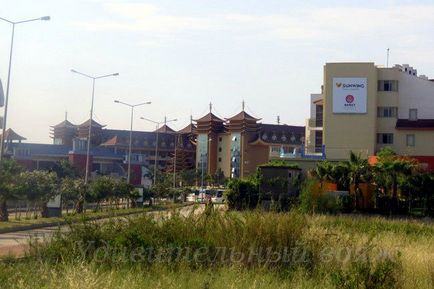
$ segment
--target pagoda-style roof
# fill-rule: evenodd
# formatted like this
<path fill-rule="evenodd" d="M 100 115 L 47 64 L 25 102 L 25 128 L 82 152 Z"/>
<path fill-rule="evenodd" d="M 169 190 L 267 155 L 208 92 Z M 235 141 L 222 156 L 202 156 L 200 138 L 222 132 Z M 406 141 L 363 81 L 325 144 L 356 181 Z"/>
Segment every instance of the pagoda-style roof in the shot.
<path fill-rule="evenodd" d="M 196 120 L 196 127 L 195 132 L 200 133 L 212 133 L 210 132 L 218 133 L 223 132 L 225 129 L 224 125 L 224 121 L 215 115 L 211 112 L 208 113 L 208 114 Z"/>
<path fill-rule="evenodd" d="M 15 132 L 15 131 L 10 128 L 5 131 L 5 140 L 10 141 L 20 141 L 25 140 L 27 139 L 22 136 L 21 136 Z"/>
<path fill-rule="evenodd" d="M 163 125 L 163 126 L 154 131 L 154 132 L 165 133 L 174 133 L 175 131 L 166 124 Z"/>
<path fill-rule="evenodd" d="M 97 122 L 96 121 L 92 119 L 92 127 L 97 127 L 101 128 L 106 126 L 104 125 L 102 125 Z M 79 125 L 79 127 L 89 127 L 90 120 L 88 120 Z"/>
<path fill-rule="evenodd" d="M 112 146 L 127 145 L 126 143 L 122 141 L 122 140 L 119 136 L 115 135 L 115 136 L 105 142 L 100 145 L 103 146 Z"/>
<path fill-rule="evenodd" d="M 251 120 L 255 121 L 255 122 L 260 120 L 262 119 L 258 119 L 250 115 L 243 110 L 239 113 L 230 118 L 225 119 L 230 122 L 234 121 Z"/>
<path fill-rule="evenodd" d="M 191 123 L 182 129 L 178 131 L 178 133 L 183 134 L 189 134 L 193 133 L 196 128 L 197 127 L 193 124 Z"/>
<path fill-rule="evenodd" d="M 196 123 L 203 122 L 219 122 L 223 123 L 224 121 L 215 115 L 211 112 L 208 113 L 208 114 L 194 121 L 198 122 Z"/>
<path fill-rule="evenodd" d="M 260 119 L 255 118 L 247 113 L 243 110 L 241 112 L 232 117 L 227 119 L 226 126 L 229 131 L 239 131 L 254 132 L 258 131 L 260 125 L 256 122 L 260 120 Z"/>
<path fill-rule="evenodd" d="M 73 124 L 67 120 L 65 120 L 60 123 L 56 125 L 50 127 L 57 129 L 55 128 L 76 128 L 76 125 Z"/>

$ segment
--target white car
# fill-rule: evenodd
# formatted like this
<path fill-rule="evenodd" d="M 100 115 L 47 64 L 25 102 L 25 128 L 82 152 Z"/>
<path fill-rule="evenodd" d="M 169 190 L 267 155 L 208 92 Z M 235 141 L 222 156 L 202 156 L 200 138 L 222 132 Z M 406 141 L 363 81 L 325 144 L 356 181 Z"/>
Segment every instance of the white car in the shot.
<path fill-rule="evenodd" d="M 225 199 L 224 198 L 224 192 L 223 190 L 219 190 L 215 193 L 217 194 L 211 198 L 212 202 L 215 203 L 224 203 Z"/>

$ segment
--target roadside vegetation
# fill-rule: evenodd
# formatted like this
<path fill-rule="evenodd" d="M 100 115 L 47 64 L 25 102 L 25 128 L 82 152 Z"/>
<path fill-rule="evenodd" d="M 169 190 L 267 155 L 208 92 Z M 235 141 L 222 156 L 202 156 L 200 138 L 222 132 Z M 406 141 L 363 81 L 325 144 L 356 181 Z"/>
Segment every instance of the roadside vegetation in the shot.
<path fill-rule="evenodd" d="M 28 257 L 20 260 L 6 260 L 0 266 L 0 283 L 7 288 L 108 288 L 310 288 L 432 288 L 434 269 L 434 225 L 411 221 L 388 220 L 383 218 L 312 215 L 302 213 L 298 210 L 282 213 L 257 211 L 231 212 L 216 211 L 210 207 L 200 214 L 192 213 L 185 217 L 174 213 L 169 217 L 157 220 L 149 216 L 142 216 L 126 220 L 114 220 L 100 224 L 90 222 L 71 225 L 71 231 L 56 235 L 49 243 L 33 243 Z"/>

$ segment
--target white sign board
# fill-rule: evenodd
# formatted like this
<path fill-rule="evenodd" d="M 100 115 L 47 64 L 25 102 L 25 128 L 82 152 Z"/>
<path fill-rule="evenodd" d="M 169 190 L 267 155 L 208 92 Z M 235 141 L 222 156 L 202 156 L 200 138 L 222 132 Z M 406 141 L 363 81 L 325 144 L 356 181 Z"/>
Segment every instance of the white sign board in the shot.
<path fill-rule="evenodd" d="M 49 208 L 60 208 L 61 206 L 61 195 L 59 195 L 61 194 L 57 195 L 53 198 L 48 201 L 47 206 Z"/>
<path fill-rule="evenodd" d="M 333 88 L 332 92 L 333 96 L 333 113 L 351 113 L 355 114 L 362 113 L 367 113 L 367 78 L 333 78 Z"/>

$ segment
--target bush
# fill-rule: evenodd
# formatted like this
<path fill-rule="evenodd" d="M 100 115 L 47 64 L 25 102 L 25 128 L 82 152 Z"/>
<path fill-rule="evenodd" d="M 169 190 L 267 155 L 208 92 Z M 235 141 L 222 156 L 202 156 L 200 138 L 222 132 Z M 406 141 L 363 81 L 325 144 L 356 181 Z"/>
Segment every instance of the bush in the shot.
<path fill-rule="evenodd" d="M 231 209 L 240 210 L 247 209 L 252 209 L 257 207 L 258 203 L 258 185 L 254 181 L 247 179 L 231 179 L 228 183 L 226 193 L 225 191 L 228 208 Z"/>

